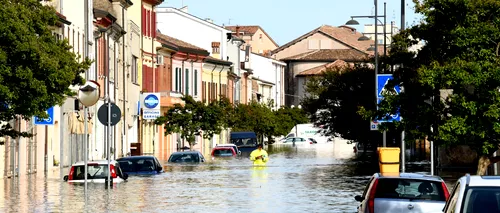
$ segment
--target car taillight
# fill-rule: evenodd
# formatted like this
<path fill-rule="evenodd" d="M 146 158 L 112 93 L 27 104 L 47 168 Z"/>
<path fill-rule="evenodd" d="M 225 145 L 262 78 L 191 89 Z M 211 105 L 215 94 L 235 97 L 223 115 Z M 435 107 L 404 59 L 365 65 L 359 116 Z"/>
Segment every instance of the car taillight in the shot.
<path fill-rule="evenodd" d="M 440 183 L 442 184 L 442 186 L 444 193 L 445 199 L 447 202 L 450 195 L 447 187 L 445 183 L 445 182 Z"/>
<path fill-rule="evenodd" d="M 353 147 L 353 152 L 356 153 L 357 151 L 356 147 L 354 145 Z"/>
<path fill-rule="evenodd" d="M 69 177 L 68 175 L 68 180 L 73 180 L 74 169 L 73 165 L 70 170 Z"/>
<path fill-rule="evenodd" d="M 370 192 L 369 194 L 368 207 L 369 213 L 374 213 L 374 204 L 375 194 L 378 183 L 378 179 L 375 179 Z"/>
<path fill-rule="evenodd" d="M 110 165 L 111 167 L 110 166 L 111 174 L 112 178 L 117 178 L 116 169 L 115 171 L 115 166 L 114 165 Z"/>
<path fill-rule="evenodd" d="M 311 144 L 313 144 L 312 140 L 310 143 Z"/>

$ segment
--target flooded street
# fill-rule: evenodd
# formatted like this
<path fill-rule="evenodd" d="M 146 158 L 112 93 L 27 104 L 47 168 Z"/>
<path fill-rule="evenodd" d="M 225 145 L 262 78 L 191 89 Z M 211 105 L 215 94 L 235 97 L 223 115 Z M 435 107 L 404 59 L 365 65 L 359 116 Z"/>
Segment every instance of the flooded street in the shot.
<path fill-rule="evenodd" d="M 310 148 L 293 148 L 289 146 L 266 147 L 271 157 L 267 167 L 261 168 L 253 167 L 250 161 L 246 158 L 230 160 L 219 160 L 193 166 L 170 165 L 163 163 L 165 172 L 160 175 L 139 177 L 131 176 L 127 182 L 117 184 L 109 191 L 105 189 L 103 184 L 88 184 L 88 200 L 85 199 L 83 186 L 61 182 L 59 172 L 49 173 L 47 178 L 42 177 L 43 172 L 31 177 L 21 177 L 19 188 L 9 179 L 2 181 L 3 194 L 0 203 L 0 211 L 5 212 L 165 212 L 327 212 L 356 212 L 357 202 L 352 198 L 361 193 L 371 173 L 349 161 L 353 151 L 346 146 L 341 150 L 333 144 L 328 144 L 317 144 Z"/>

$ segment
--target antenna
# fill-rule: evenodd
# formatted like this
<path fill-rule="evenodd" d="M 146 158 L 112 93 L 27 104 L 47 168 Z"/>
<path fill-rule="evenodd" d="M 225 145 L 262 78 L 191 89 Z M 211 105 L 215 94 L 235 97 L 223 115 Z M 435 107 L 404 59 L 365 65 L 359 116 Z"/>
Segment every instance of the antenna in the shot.
<path fill-rule="evenodd" d="M 231 24 L 231 20 L 233 19 L 229 18 L 228 20 L 228 24 L 230 27 Z"/>
<path fill-rule="evenodd" d="M 184 0 L 181 0 L 182 4 L 181 8 L 184 7 Z"/>
<path fill-rule="evenodd" d="M 396 18 L 396 12 L 397 11 L 393 10 L 393 20 L 397 19 Z"/>

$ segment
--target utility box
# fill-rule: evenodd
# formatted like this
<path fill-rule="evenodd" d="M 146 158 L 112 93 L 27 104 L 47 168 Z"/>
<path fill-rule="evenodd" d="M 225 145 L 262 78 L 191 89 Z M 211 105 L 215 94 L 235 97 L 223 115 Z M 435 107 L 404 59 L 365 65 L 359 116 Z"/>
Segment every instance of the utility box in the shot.
<path fill-rule="evenodd" d="M 379 159 L 379 163 L 380 173 L 385 174 L 399 174 L 400 168 L 399 170 L 400 164 L 400 148 L 388 147 L 378 147 Z"/>

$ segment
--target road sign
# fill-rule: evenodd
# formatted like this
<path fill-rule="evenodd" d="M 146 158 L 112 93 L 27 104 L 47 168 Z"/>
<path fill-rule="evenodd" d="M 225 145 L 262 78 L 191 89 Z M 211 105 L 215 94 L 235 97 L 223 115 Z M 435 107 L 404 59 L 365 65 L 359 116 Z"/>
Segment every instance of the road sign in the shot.
<path fill-rule="evenodd" d="M 371 121 L 370 124 L 370 130 L 378 130 L 378 125 L 381 124 L 377 121 Z"/>
<path fill-rule="evenodd" d="M 36 116 L 34 116 L 35 125 L 54 125 L 54 107 L 52 107 L 46 110 L 46 114 L 48 115 L 48 118 L 42 119 L 44 118 L 39 118 Z"/>
<path fill-rule="evenodd" d="M 111 104 L 111 126 L 113 126 L 117 124 L 120 121 L 121 117 L 121 111 L 119 107 L 116 104 L 112 103 Z M 109 103 L 105 103 L 107 104 L 103 104 L 98 110 L 98 118 L 100 122 L 104 125 L 107 125 L 108 123 L 108 109 Z"/>
<path fill-rule="evenodd" d="M 148 120 L 153 120 L 159 117 L 160 117 L 160 108 L 161 110 L 160 101 L 160 93 L 143 93 L 143 102 L 142 106 L 144 106 L 143 109 L 143 119 Z"/>
<path fill-rule="evenodd" d="M 393 79 L 393 78 L 392 74 L 378 74 L 377 77 L 378 82 L 377 89 L 377 93 L 378 95 L 377 100 L 377 104 L 379 104 L 383 98 L 383 94 L 390 89 L 385 86 L 388 84 L 389 80 Z M 391 118 L 386 120 L 378 120 L 378 122 L 387 122 L 400 121 L 401 119 L 400 114 L 398 113 L 394 115 L 391 115 Z M 397 85 L 393 88 L 392 92 L 394 92 L 397 94 L 399 94 L 401 90 L 400 89 L 399 85 Z"/>

